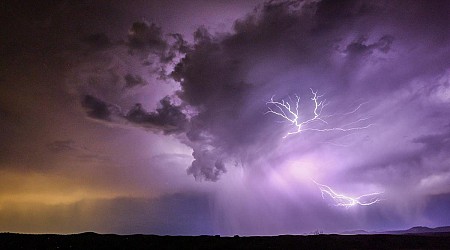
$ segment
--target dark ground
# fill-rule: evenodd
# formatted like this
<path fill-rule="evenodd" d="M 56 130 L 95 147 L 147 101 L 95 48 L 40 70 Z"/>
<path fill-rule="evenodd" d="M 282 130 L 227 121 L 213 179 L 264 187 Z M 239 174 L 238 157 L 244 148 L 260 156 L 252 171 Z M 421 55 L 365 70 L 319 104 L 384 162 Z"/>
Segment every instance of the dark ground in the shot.
<path fill-rule="evenodd" d="M 143 235 L 121 235 L 86 233 L 70 235 L 63 235 L 43 234 L 39 235 L 4 233 L 0 233 L 0 249 L 105 249 L 450 249 L 450 233 L 441 233 L 413 235 L 333 235 L 286 236 L 264 237 L 241 237 L 197 236 L 193 237 L 187 236 L 165 236 Z"/>

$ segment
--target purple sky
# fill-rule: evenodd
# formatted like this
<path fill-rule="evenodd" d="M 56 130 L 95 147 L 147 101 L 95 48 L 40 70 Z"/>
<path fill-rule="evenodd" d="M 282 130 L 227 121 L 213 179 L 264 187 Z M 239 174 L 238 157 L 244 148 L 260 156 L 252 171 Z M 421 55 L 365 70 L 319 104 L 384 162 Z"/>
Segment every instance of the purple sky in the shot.
<path fill-rule="evenodd" d="M 298 234 L 319 230 L 330 232 L 363 229 L 372 231 L 398 229 L 419 225 L 434 227 L 450 224 L 450 1 L 248 1 L 156 1 L 87 1 L 7 2 L 1 5 L 0 64 L 0 231 L 39 233 L 69 233 L 87 231 L 105 233 L 261 235 Z M 328 123 L 312 123 L 309 128 L 363 128 L 349 131 L 306 131 L 282 138 L 297 127 L 268 112 L 267 100 L 294 100 L 299 97 L 299 120 L 313 117 L 314 105 L 310 88 L 328 102 L 321 114 Z M 330 186 L 338 193 L 353 197 L 382 191 L 381 202 L 368 206 L 340 207 L 322 192 L 313 181 Z"/>

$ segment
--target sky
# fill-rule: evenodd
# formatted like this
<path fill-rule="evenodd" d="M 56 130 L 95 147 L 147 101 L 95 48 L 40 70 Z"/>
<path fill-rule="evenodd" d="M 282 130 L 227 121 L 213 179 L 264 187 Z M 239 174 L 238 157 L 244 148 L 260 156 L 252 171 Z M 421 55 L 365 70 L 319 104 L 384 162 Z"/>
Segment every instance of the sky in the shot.
<path fill-rule="evenodd" d="M 101 233 L 181 235 L 259 235 L 304 234 L 318 230 L 329 233 L 360 229 L 371 231 L 402 229 L 418 225 L 433 227 L 450 225 L 450 1 L 334 1 L 330 0 L 280 1 L 171 0 L 167 1 L 55 1 L 2 1 L 0 39 L 0 231 L 31 233 L 73 233 L 91 231 Z"/>

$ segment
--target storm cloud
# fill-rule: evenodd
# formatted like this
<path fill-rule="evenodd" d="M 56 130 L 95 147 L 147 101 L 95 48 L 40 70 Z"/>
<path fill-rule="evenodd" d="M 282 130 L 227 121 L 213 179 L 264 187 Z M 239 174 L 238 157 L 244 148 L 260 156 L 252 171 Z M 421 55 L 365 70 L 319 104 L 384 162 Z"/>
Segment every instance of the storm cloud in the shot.
<path fill-rule="evenodd" d="M 249 155 L 255 145 L 266 145 L 269 138 L 277 133 L 273 120 L 264 116 L 264 102 L 272 95 L 276 94 L 282 97 L 295 93 L 305 96 L 309 87 L 327 94 L 333 103 L 333 107 L 326 107 L 333 112 L 342 110 L 358 101 L 371 101 L 368 112 L 375 112 L 376 119 L 382 124 L 388 122 L 383 114 L 386 110 L 376 109 L 397 90 L 410 85 L 412 81 L 436 73 L 445 74 L 448 63 L 448 48 L 443 54 L 442 40 L 448 40 L 447 32 L 428 33 L 421 21 L 416 21 L 417 25 L 410 27 L 405 20 L 416 18 L 427 20 L 427 26 L 443 28 L 448 17 L 439 7 L 443 2 L 435 2 L 436 6 L 425 6 L 436 11 L 432 14 L 424 11 L 418 18 L 414 13 L 420 12 L 422 3 L 407 7 L 405 2 L 386 3 L 382 2 L 347 1 L 339 5 L 332 1 L 306 2 L 287 1 L 267 3 L 244 19 L 235 21 L 233 33 L 212 35 L 202 27 L 194 33 L 195 45 L 176 66 L 171 76 L 181 84 L 181 91 L 177 94 L 185 103 L 199 112 L 192 119 L 187 134 L 191 142 L 213 148 L 204 153 L 194 152 L 194 158 L 199 159 L 189 168 L 189 173 L 211 180 L 211 172 L 219 174 L 223 172 L 216 168 L 213 160 L 201 160 L 202 155 L 210 159 L 214 154 L 217 160 L 226 157 L 237 157 L 240 162 L 243 154 L 247 156 L 244 161 L 248 161 L 276 148 L 279 140 L 272 138 L 269 148 L 260 147 L 256 156 Z M 411 38 L 423 40 L 418 44 L 411 44 Z M 405 13 L 397 11 L 403 7 L 411 10 Z M 398 71 L 388 70 L 392 67 L 401 67 Z M 424 112 L 432 112 L 432 107 L 428 107 Z M 425 34 L 423 38 L 418 38 L 419 34 Z M 421 59 L 416 61 L 411 58 Z"/>
<path fill-rule="evenodd" d="M 82 106 L 85 108 L 87 115 L 95 120 L 104 121 L 113 124 L 122 124 L 127 121 L 134 125 L 146 128 L 151 129 L 155 132 L 162 131 L 167 134 L 183 131 L 187 121 L 186 115 L 181 112 L 180 107 L 172 104 L 169 97 L 166 97 L 160 101 L 160 105 L 155 112 L 148 112 L 138 103 L 133 106 L 128 112 L 124 113 L 121 108 L 115 105 L 107 103 L 91 95 L 86 95 L 82 101 Z"/>
<path fill-rule="evenodd" d="M 318 229 L 327 232 L 360 229 L 372 230 L 397 229 L 416 225 L 439 226 L 446 221 L 450 182 L 449 138 L 450 128 L 450 43 L 448 1 L 368 1 L 356 0 L 334 1 L 204 1 L 113 1 L 109 4 L 85 1 L 54 3 L 7 4 L 6 15 L 0 15 L 5 22 L 0 49 L 0 136 L 1 206 L 7 210 L 4 229 L 30 232 L 91 230 L 126 233 L 179 233 L 262 234 L 307 233 Z M 354 197 L 373 192 L 382 193 L 382 200 L 372 206 L 339 208 L 330 197 L 323 199 L 317 183 L 328 185 L 337 192 Z M 298 99 L 298 122 L 315 117 L 318 99 L 321 119 L 307 124 L 301 132 L 296 124 L 268 111 L 278 110 L 271 100 L 296 107 Z M 13 212 L 21 208 L 49 219 L 49 214 L 61 212 L 48 228 L 39 217 Z M 77 222 L 69 218 L 70 214 L 99 220 Z M 12 214 L 21 216 L 17 227 L 7 217 Z M 111 215 L 97 216 L 103 208 Z M 118 218 L 119 223 L 107 222 L 112 217 Z M 141 221 L 153 224 L 147 228 Z"/>
<path fill-rule="evenodd" d="M 185 113 L 184 115 L 180 110 L 180 107 L 172 105 L 168 96 L 160 101 L 160 107 L 156 109 L 156 112 L 148 112 L 144 110 L 140 104 L 136 104 L 125 116 L 127 120 L 140 125 L 144 127 L 156 127 L 162 130 L 166 133 L 175 133 L 184 130 L 187 121 Z"/>
<path fill-rule="evenodd" d="M 409 95 L 403 91 L 421 80 L 440 74 L 446 74 L 448 51 L 444 45 L 450 39 L 443 30 L 448 19 L 441 2 L 425 5 L 421 1 L 409 6 L 406 2 L 384 2 L 348 1 L 338 4 L 333 1 L 306 2 L 298 1 L 276 1 L 263 4 L 244 18 L 236 21 L 231 32 L 214 34 L 204 27 L 199 28 L 193 33 L 194 41 L 190 44 L 179 34 L 165 34 L 160 26 L 146 22 L 134 22 L 129 31 L 127 46 L 145 63 L 153 54 L 159 58 L 159 76 L 163 76 L 162 80 L 178 82 L 180 88 L 172 98 L 181 100 L 181 106 L 172 106 L 167 96 L 160 101 L 160 106 L 154 113 L 146 111 L 141 104 L 136 104 L 128 111 L 118 115 L 130 122 L 145 127 L 159 128 L 165 133 L 177 132 L 180 141 L 193 149 L 194 161 L 187 171 L 199 180 L 203 179 L 217 181 L 229 166 L 238 165 L 250 168 L 262 161 L 270 162 L 278 158 L 291 157 L 280 148 L 281 138 L 287 126 L 277 124 L 271 116 L 263 115 L 267 108 L 264 103 L 273 95 L 285 98 L 298 94 L 303 101 L 304 113 L 310 112 L 309 89 L 315 89 L 332 104 L 326 107 L 328 114 L 344 113 L 363 103 L 367 103 L 362 111 L 349 119 L 360 119 L 368 116 L 378 127 L 388 123 L 395 126 L 384 113 L 408 102 L 411 107 L 417 103 L 404 96 L 400 99 L 394 96 Z M 111 121 L 111 113 L 120 113 L 114 104 L 108 104 L 90 95 L 86 95 L 82 104 L 91 118 Z M 290 141 L 305 152 L 323 148 L 316 146 L 317 141 L 335 142 L 347 134 L 330 133 L 323 135 L 302 135 L 306 140 L 297 142 Z M 137 74 L 126 73 L 123 77 L 127 88 L 146 84 L 144 78 Z M 331 123 L 338 124 L 348 117 L 333 118 Z M 423 116 L 433 111 L 433 107 L 423 107 Z M 408 110 L 401 119 L 406 122 L 412 111 Z M 442 32 L 428 32 L 429 25 L 438 30 L 442 28 Z M 416 25 L 411 25 L 407 20 L 415 19 Z M 118 88 L 116 96 L 120 96 L 122 90 Z M 377 128 L 366 131 L 370 135 Z M 421 12 L 422 7 L 431 10 Z M 413 95 L 425 95 L 416 91 Z M 403 13 L 398 9 L 409 9 Z"/>

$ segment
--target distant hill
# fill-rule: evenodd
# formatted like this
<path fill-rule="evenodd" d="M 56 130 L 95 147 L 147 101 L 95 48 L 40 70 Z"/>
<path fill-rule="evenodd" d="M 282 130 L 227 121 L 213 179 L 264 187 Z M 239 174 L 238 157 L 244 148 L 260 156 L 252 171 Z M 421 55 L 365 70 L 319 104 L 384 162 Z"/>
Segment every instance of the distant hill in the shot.
<path fill-rule="evenodd" d="M 386 231 L 380 233 L 387 234 L 423 234 L 442 233 L 450 233 L 450 226 L 440 227 L 432 228 L 420 226 L 416 226 L 406 230 Z"/>
<path fill-rule="evenodd" d="M 396 235 L 407 234 L 425 234 L 446 233 L 450 233 L 450 226 L 448 226 L 432 228 L 420 226 L 416 226 L 406 230 L 396 230 L 377 232 L 371 232 L 363 230 L 359 230 L 345 231 L 340 233 L 340 234 L 347 235 L 356 235 L 375 234 L 392 234 Z"/>
<path fill-rule="evenodd" d="M 371 234 L 373 233 L 363 230 L 354 230 L 350 231 L 345 231 L 340 233 L 340 234 L 347 235 L 352 235 L 367 234 Z"/>

